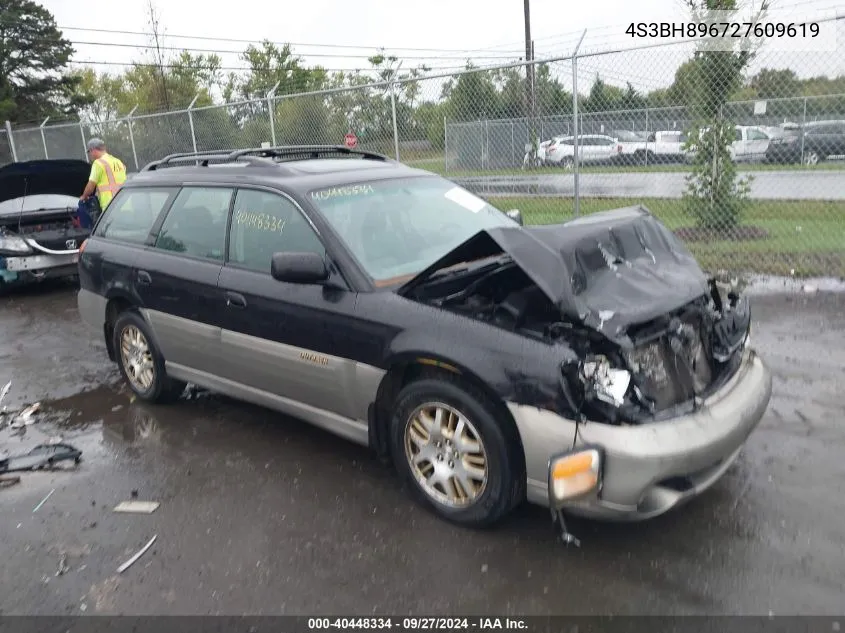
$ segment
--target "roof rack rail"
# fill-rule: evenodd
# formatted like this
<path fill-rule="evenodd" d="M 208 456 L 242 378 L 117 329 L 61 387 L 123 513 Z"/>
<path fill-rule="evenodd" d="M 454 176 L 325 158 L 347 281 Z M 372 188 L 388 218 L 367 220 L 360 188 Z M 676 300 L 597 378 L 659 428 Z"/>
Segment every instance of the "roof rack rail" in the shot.
<path fill-rule="evenodd" d="M 270 164 L 284 160 L 318 159 L 334 155 L 359 156 L 363 159 L 383 161 L 393 161 L 388 157 L 379 153 L 362 150 L 352 149 L 342 145 L 292 145 L 229 150 L 209 150 L 198 152 L 174 153 L 144 166 L 141 171 L 151 171 L 172 163 L 195 162 L 207 167 L 210 160 L 225 163 L 244 161 L 256 164 Z"/>
<path fill-rule="evenodd" d="M 235 160 L 243 156 L 255 155 L 263 157 L 279 159 L 286 158 L 297 158 L 305 154 L 308 158 L 316 159 L 330 155 L 338 155 L 359 156 L 364 159 L 383 161 L 391 161 L 389 157 L 379 153 L 349 148 L 342 145 L 288 145 L 262 148 L 252 148 L 233 151 L 229 156 L 230 160 Z"/>
<path fill-rule="evenodd" d="M 140 171 L 150 171 L 173 162 L 182 162 L 202 160 L 206 167 L 208 159 L 215 159 L 223 161 L 234 151 L 230 149 L 223 149 L 221 150 L 207 150 L 196 152 L 187 152 L 170 154 L 158 160 L 152 161 L 144 166 Z"/>

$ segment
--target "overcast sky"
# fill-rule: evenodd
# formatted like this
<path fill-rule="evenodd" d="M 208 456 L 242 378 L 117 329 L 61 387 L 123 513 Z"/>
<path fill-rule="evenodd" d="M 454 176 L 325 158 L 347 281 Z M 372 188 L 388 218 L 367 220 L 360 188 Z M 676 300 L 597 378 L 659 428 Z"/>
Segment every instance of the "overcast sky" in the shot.
<path fill-rule="evenodd" d="M 276 42 L 290 42 L 307 63 L 334 69 L 366 68 L 366 57 L 382 46 L 405 60 L 405 67 L 423 64 L 448 71 L 461 66 L 470 55 L 477 66 L 503 63 L 524 56 L 523 0 L 428 0 L 424 3 L 405 0 L 243 0 L 220 2 L 219 9 L 209 0 L 154 0 L 167 46 L 225 51 L 241 51 L 247 43 L 177 38 L 181 35 L 256 41 L 266 38 Z M 581 50 L 588 51 L 631 46 L 644 43 L 624 35 L 631 21 L 682 20 L 687 16 L 682 0 L 596 0 L 589 2 L 554 0 L 531 0 L 531 25 L 537 59 L 570 54 L 584 28 L 588 31 Z M 144 36 L 77 30 L 68 27 L 149 32 L 147 0 L 123 0 L 113 5 L 87 4 L 91 11 L 83 12 L 81 0 L 39 0 L 53 14 L 66 37 L 77 43 L 74 60 L 121 63 L 139 59 L 150 40 Z M 617 86 L 629 81 L 643 91 L 667 85 L 688 49 L 671 48 L 586 58 L 579 65 L 579 90 L 586 90 L 596 73 Z M 792 67 L 802 75 L 845 75 L 845 20 L 839 20 L 837 52 L 764 52 L 757 66 Z M 771 16 L 808 17 L 845 13 L 845 0 L 773 0 L 778 13 Z M 224 67 L 244 67 L 236 52 L 220 53 Z M 558 65 L 555 72 L 571 87 L 569 61 Z M 87 45 L 80 42 L 121 43 L 121 47 Z M 98 70 L 120 70 L 119 66 L 100 64 Z"/>

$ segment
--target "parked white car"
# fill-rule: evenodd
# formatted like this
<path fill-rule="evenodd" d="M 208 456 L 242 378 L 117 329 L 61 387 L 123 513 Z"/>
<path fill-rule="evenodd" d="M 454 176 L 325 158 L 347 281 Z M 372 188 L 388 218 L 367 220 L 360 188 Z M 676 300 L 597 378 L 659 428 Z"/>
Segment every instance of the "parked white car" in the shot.
<path fill-rule="evenodd" d="M 750 126 L 736 125 L 735 130 L 735 137 L 728 149 L 732 161 L 736 163 L 744 163 L 761 162 L 765 160 L 771 137 L 760 126 Z M 695 146 L 691 145 L 689 152 L 691 157 L 695 155 Z M 702 132 L 708 129 L 704 128 Z"/>
<path fill-rule="evenodd" d="M 578 135 L 578 152 L 579 163 L 586 164 L 608 163 L 617 158 L 623 148 L 616 139 L 606 135 Z M 574 164 L 575 150 L 574 136 L 562 136 L 553 138 L 545 148 L 544 164 L 554 166 L 560 166 L 566 169 L 572 168 Z"/>

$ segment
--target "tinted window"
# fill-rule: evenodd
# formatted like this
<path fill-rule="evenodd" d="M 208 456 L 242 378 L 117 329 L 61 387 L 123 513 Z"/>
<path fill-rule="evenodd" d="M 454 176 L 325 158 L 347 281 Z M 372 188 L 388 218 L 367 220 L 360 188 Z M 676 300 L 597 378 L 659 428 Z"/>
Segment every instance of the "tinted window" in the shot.
<path fill-rule="evenodd" d="M 763 131 L 755 128 L 749 130 L 749 140 L 768 140 L 769 138 Z"/>
<path fill-rule="evenodd" d="M 175 200 L 162 225 L 155 243 L 156 248 L 185 254 L 191 256 L 219 260 L 223 260 L 228 212 L 233 191 L 225 188 L 186 187 L 181 190 Z"/>
<path fill-rule="evenodd" d="M 262 191 L 244 189 L 238 191 L 236 196 L 230 236 L 228 262 L 269 274 L 272 255 L 277 252 L 315 252 L 325 256 L 325 249 L 308 221 L 291 201 L 280 195 Z"/>
<path fill-rule="evenodd" d="M 129 188 L 121 190 L 109 205 L 97 227 L 95 235 L 116 240 L 138 244 L 144 244 L 156 220 L 161 212 L 176 193 L 176 188 Z"/>

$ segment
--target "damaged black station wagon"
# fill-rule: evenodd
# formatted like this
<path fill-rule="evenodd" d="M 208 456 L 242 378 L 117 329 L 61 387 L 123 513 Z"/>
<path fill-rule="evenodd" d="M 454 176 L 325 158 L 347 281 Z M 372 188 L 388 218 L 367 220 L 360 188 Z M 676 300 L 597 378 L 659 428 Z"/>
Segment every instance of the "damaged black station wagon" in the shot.
<path fill-rule="evenodd" d="M 337 147 L 281 147 L 226 152 L 174 155 L 151 164 L 122 188 L 96 225 L 79 261 L 79 309 L 84 319 L 104 334 L 109 353 L 138 397 L 152 402 L 177 398 L 188 382 L 293 415 L 390 456 L 416 496 L 444 517 L 465 525 L 492 524 L 525 499 L 553 510 L 615 520 L 639 520 L 659 515 L 708 488 L 729 468 L 766 409 L 771 395 L 771 375 L 749 343 L 750 313 L 747 300 L 717 287 L 674 235 L 642 206 L 616 209 L 553 226 L 523 227 L 518 211 L 504 213 L 450 181 L 372 153 Z"/>

